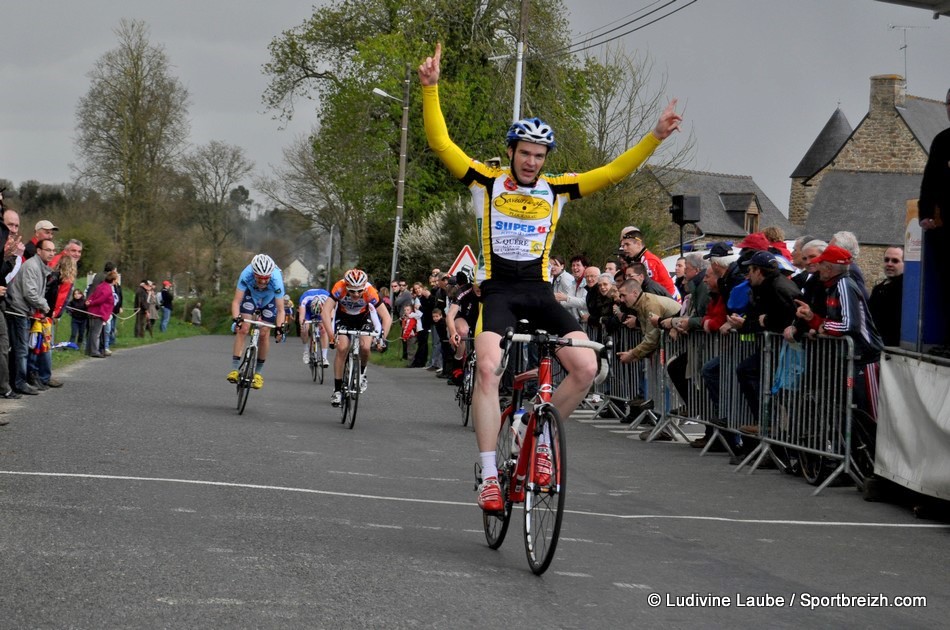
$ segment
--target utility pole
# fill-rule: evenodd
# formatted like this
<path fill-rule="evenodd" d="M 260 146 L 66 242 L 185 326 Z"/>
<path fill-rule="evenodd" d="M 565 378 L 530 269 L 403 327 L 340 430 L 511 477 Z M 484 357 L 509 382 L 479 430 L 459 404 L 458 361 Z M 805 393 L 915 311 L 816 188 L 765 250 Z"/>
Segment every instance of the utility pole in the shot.
<path fill-rule="evenodd" d="M 524 53 L 529 10 L 529 0 L 522 0 L 516 58 L 515 80 L 513 106 L 513 116 L 512 123 L 521 119 L 521 104 L 524 78 L 523 77 Z"/>

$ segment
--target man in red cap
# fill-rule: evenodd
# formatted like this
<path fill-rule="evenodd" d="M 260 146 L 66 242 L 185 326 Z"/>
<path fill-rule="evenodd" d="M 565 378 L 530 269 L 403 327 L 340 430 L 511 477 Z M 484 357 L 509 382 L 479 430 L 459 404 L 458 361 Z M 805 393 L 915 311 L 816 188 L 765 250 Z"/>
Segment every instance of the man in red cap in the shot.
<path fill-rule="evenodd" d="M 854 354 L 855 386 L 853 392 L 855 406 L 867 412 L 874 419 L 877 414 L 877 393 L 879 360 L 883 342 L 875 326 L 863 294 L 849 273 L 852 257 L 848 251 L 836 245 L 829 245 L 822 254 L 811 262 L 818 263 L 818 273 L 826 288 L 825 315 L 817 315 L 804 301 L 796 300 L 798 306 L 796 316 L 806 322 L 811 330 L 831 336 L 850 336 L 854 343 Z"/>

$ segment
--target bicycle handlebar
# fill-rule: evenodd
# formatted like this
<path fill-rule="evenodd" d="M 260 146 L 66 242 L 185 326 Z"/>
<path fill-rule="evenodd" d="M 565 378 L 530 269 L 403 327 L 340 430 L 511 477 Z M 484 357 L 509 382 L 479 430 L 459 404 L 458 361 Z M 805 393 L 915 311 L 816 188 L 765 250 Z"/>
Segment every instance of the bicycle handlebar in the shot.
<path fill-rule="evenodd" d="M 242 321 L 245 323 L 272 328 L 276 328 L 276 324 L 271 324 L 271 323 L 259 320 L 252 320 L 244 318 Z"/>
<path fill-rule="evenodd" d="M 338 335 L 357 336 L 366 336 L 378 338 L 381 338 L 381 332 L 377 331 L 367 331 L 360 329 L 350 329 L 343 327 L 339 327 L 336 332 Z"/>
<path fill-rule="evenodd" d="M 586 339 L 579 339 L 549 335 L 543 331 L 533 334 L 514 333 L 513 329 L 508 329 L 500 342 L 500 346 L 504 350 L 502 359 L 495 371 L 495 376 L 500 376 L 505 371 L 512 342 L 527 343 L 544 343 L 554 346 L 567 346 L 587 348 L 594 350 L 600 359 L 600 368 L 594 380 L 595 384 L 601 384 L 606 378 L 609 372 L 609 361 L 613 346 L 612 340 L 608 338 L 607 343 L 604 344 Z"/>

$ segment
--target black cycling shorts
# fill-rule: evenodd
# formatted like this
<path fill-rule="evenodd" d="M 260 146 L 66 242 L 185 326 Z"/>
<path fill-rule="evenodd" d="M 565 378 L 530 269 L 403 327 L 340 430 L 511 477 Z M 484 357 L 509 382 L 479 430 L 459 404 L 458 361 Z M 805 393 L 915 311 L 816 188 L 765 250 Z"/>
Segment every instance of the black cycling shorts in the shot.
<path fill-rule="evenodd" d="M 512 281 L 486 280 L 481 286 L 481 311 L 476 334 L 486 330 L 503 336 L 507 328 L 515 328 L 518 320 L 527 319 L 531 330 L 541 329 L 558 336 L 563 336 L 571 332 L 581 332 L 582 328 L 577 320 L 555 299 L 552 286 L 545 281 Z"/>
<path fill-rule="evenodd" d="M 373 330 L 373 324 L 369 311 L 355 315 L 338 312 L 335 317 L 334 331 L 336 332 L 339 328 L 344 327 L 348 329 L 354 329 L 358 330 L 363 328 L 364 326 L 368 326 L 368 330 Z"/>

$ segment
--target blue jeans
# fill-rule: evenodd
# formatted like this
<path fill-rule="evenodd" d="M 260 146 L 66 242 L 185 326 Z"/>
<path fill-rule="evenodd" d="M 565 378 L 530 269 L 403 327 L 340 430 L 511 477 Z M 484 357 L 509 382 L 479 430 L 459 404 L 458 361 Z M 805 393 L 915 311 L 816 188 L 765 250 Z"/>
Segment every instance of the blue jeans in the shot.
<path fill-rule="evenodd" d="M 114 314 L 109 320 L 110 321 L 104 323 L 103 332 L 104 345 L 103 349 L 107 350 L 115 343 L 116 335 L 116 327 L 117 319 Z"/>
<path fill-rule="evenodd" d="M 15 375 L 11 374 L 11 385 L 16 389 L 23 389 L 26 384 L 27 372 L 27 362 L 29 351 L 30 319 L 26 317 L 14 316 L 7 319 L 10 334 L 11 348 L 14 356 L 13 365 L 16 371 Z"/>
<path fill-rule="evenodd" d="M 45 384 L 49 381 L 52 375 L 52 351 L 50 350 L 37 354 L 31 349 L 28 356 L 28 374 L 36 373 L 38 380 Z"/>
<path fill-rule="evenodd" d="M 162 311 L 162 315 L 160 327 L 160 331 L 164 333 L 167 329 L 170 318 L 172 313 L 172 309 L 163 307 Z"/>
<path fill-rule="evenodd" d="M 75 343 L 81 348 L 85 339 L 85 336 L 87 324 L 87 320 L 78 320 L 73 318 L 71 322 L 71 327 L 70 342 Z"/>

